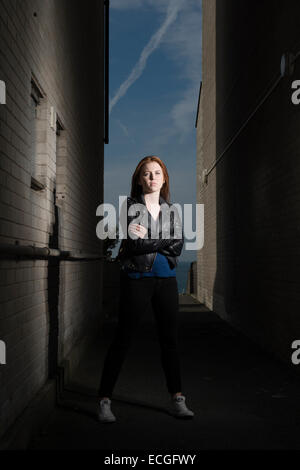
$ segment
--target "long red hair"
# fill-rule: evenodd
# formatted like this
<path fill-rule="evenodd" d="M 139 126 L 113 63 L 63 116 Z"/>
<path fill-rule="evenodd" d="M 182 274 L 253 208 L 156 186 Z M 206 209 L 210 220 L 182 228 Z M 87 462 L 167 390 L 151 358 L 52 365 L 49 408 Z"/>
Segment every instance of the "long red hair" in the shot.
<path fill-rule="evenodd" d="M 160 196 L 162 196 L 165 201 L 169 203 L 170 201 L 169 178 L 168 172 L 166 166 L 159 157 L 155 156 L 146 156 L 139 162 L 132 177 L 131 190 L 131 198 L 135 198 L 142 193 L 142 186 L 138 183 L 140 174 L 142 169 L 143 165 L 151 162 L 155 162 L 159 164 L 162 169 L 165 182 L 162 187 L 160 191 Z"/>

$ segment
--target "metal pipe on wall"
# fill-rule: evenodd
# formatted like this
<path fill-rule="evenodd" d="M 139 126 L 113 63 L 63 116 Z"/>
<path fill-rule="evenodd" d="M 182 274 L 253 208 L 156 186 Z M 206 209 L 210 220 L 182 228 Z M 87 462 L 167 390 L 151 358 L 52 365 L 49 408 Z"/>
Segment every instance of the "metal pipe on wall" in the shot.
<path fill-rule="evenodd" d="M 57 258 L 61 260 L 72 261 L 88 261 L 103 260 L 107 257 L 95 253 L 91 253 L 79 251 L 66 251 L 55 249 L 51 249 L 47 247 L 36 247 L 32 245 L 22 245 L 19 243 L 14 244 L 16 245 L 10 244 L 0 243 L 0 259 L 17 259 L 21 258 L 38 259 L 42 259 Z"/>

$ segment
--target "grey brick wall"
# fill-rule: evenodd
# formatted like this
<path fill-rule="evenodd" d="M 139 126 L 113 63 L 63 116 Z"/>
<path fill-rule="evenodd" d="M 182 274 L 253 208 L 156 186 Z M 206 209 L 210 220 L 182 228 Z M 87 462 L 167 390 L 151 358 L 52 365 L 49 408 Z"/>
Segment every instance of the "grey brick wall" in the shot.
<path fill-rule="evenodd" d="M 203 167 L 209 169 L 279 75 L 281 55 L 287 51 L 296 53 L 300 50 L 297 19 L 300 13 L 299 2 L 242 1 L 203 0 L 203 83 L 197 131 L 198 181 L 198 202 L 205 204 L 205 247 L 198 254 L 198 296 L 201 301 L 242 330 L 279 358 L 290 364 L 292 340 L 300 338 L 299 302 L 300 298 L 299 282 L 300 274 L 299 251 L 300 175 L 299 152 L 300 144 L 298 128 L 300 108 L 291 104 L 291 82 L 300 78 L 300 62 L 296 62 L 294 76 L 283 78 L 209 176 L 207 185 L 203 184 L 200 177 Z"/>
<path fill-rule="evenodd" d="M 216 42 L 215 23 L 215 19 L 216 9 L 215 0 L 209 2 L 203 1 L 202 46 L 203 50 L 202 55 L 202 86 L 199 105 L 199 109 L 197 127 L 197 203 L 204 204 L 204 248 L 197 253 L 197 295 L 200 301 L 210 308 L 213 309 L 213 298 L 215 299 L 217 294 L 213 292 L 214 281 L 216 272 L 217 249 L 216 240 L 216 175 L 212 172 L 208 185 L 203 184 L 202 176 L 204 169 L 210 168 L 216 160 L 216 115 L 215 111 L 216 93 L 216 83 L 215 46 Z"/>
<path fill-rule="evenodd" d="M 58 224 L 58 248 L 62 250 L 78 250 L 101 254 L 102 246 L 96 235 L 96 207 L 103 202 L 103 97 L 104 93 L 103 74 L 103 1 L 90 0 L 88 7 L 82 1 L 56 0 L 0 0 L 0 77 L 6 84 L 6 104 L 0 106 L 0 217 L 0 243 L 19 243 L 23 245 L 48 246 L 54 235 L 54 224 Z M 0 365 L 0 437 L 48 379 L 48 348 L 50 321 L 49 298 L 53 293 L 49 279 L 52 272 L 47 260 L 1 260 L 0 267 L 0 339 L 5 341 L 7 350 L 6 365 Z M 70 355 L 74 347 L 102 323 L 102 263 L 98 261 L 86 262 L 71 262 L 63 261 L 53 275 L 59 278 L 59 333 L 58 358 L 60 363 Z M 44 96 L 37 110 L 36 143 L 36 168 L 38 180 L 46 187 L 40 192 L 31 188 L 31 162 L 32 158 L 31 81 L 33 76 Z M 51 126 L 51 113 L 54 109 L 64 129 L 59 137 Z"/>

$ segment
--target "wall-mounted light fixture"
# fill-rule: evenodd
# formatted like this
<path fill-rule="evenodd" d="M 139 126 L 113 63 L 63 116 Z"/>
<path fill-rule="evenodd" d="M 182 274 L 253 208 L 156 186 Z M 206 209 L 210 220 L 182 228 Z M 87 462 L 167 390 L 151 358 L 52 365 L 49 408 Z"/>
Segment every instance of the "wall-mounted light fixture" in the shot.
<path fill-rule="evenodd" d="M 4 81 L 0 80 L 0 104 L 6 104 L 6 86 Z"/>
<path fill-rule="evenodd" d="M 50 111 L 51 112 L 50 123 L 51 128 L 56 131 L 56 127 L 57 117 L 55 110 L 53 106 L 51 106 Z"/>
<path fill-rule="evenodd" d="M 202 183 L 205 185 L 209 184 L 208 183 L 208 173 L 207 169 L 204 169 L 202 172 Z"/>
<path fill-rule="evenodd" d="M 6 345 L 4 341 L 0 340 L 0 363 L 1 365 L 5 365 L 6 363 Z"/>

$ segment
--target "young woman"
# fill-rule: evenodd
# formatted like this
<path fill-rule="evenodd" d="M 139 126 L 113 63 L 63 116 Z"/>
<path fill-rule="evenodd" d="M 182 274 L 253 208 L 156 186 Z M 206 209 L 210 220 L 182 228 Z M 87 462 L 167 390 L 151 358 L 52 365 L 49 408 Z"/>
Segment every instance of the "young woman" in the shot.
<path fill-rule="evenodd" d="M 121 282 L 120 303 L 118 323 L 114 339 L 106 356 L 99 391 L 100 404 L 98 414 L 100 422 L 114 422 L 116 419 L 111 410 L 111 396 L 127 351 L 141 316 L 151 302 L 155 316 L 160 344 L 162 364 L 166 379 L 167 388 L 171 396 L 171 403 L 170 414 L 180 418 L 192 418 L 195 414 L 185 405 L 185 397 L 182 392 L 177 339 L 178 321 L 178 289 L 176 277 L 177 258 L 181 253 L 183 245 L 183 236 L 182 225 L 177 213 L 172 217 L 162 217 L 168 213 L 168 207 L 172 211 L 169 199 L 169 176 L 165 165 L 157 156 L 147 156 L 140 161 L 132 177 L 131 197 L 127 199 L 127 224 L 123 232 L 127 232 L 127 238 L 123 239 L 119 250 L 118 259 L 121 265 Z M 170 236 L 162 238 L 162 233 L 166 233 Z M 141 223 L 134 223 L 138 216 Z"/>

